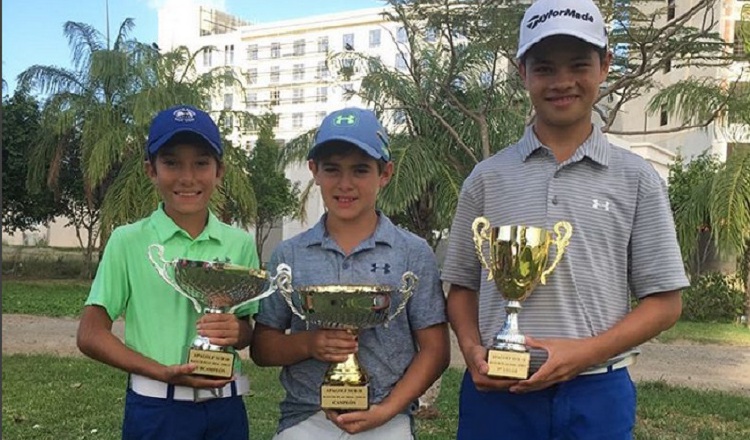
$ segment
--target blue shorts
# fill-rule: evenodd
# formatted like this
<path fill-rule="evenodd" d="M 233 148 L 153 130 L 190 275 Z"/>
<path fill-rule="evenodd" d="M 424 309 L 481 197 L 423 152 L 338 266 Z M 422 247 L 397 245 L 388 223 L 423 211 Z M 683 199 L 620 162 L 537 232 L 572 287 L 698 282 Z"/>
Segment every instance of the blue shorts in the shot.
<path fill-rule="evenodd" d="M 122 436 L 123 440 L 166 440 L 247 440 L 249 436 L 249 427 L 248 416 L 241 396 L 218 398 L 201 402 L 180 401 L 142 396 L 128 389 L 126 396 Z"/>
<path fill-rule="evenodd" d="M 522 394 L 515 394 L 507 392 L 481 392 L 476 389 L 468 371 L 464 375 L 460 393 L 459 420 L 457 440 L 494 440 L 500 438 L 504 440 L 630 440 L 635 423 L 636 391 L 626 367 L 612 372 L 594 375 L 580 376 L 567 382 L 561 383 L 544 390 Z"/>

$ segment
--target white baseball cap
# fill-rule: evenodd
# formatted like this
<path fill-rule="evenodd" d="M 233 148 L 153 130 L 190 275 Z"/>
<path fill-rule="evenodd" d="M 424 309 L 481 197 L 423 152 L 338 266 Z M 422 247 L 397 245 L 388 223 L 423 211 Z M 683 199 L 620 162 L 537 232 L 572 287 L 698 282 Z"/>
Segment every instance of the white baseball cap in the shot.
<path fill-rule="evenodd" d="M 602 49 L 607 48 L 607 33 L 601 13 L 592 0 L 537 0 L 527 9 L 522 20 L 520 28 L 519 48 L 517 54 L 517 59 L 521 58 L 533 45 L 548 37 L 556 35 L 566 35 L 578 38 Z"/>

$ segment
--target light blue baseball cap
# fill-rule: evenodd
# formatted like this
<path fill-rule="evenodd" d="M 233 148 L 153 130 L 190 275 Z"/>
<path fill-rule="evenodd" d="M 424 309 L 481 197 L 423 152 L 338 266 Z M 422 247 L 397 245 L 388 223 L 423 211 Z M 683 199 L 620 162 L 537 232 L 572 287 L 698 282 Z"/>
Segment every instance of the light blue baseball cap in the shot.
<path fill-rule="evenodd" d="M 308 159 L 312 159 L 327 145 L 344 142 L 357 146 L 366 153 L 377 160 L 390 161 L 391 157 L 389 146 L 389 140 L 384 128 L 373 111 L 355 107 L 350 107 L 335 111 L 326 116 L 315 134 L 314 143 L 308 153 Z"/>

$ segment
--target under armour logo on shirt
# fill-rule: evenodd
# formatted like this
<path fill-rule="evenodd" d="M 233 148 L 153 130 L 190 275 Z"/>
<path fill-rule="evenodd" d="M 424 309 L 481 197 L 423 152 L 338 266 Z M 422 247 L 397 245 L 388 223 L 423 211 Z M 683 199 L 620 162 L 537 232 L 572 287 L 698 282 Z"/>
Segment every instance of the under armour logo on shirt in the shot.
<path fill-rule="evenodd" d="M 610 202 L 607 200 L 601 201 L 597 199 L 592 199 L 592 208 L 598 210 L 610 211 Z"/>
<path fill-rule="evenodd" d="M 387 263 L 383 264 L 379 264 L 373 263 L 371 266 L 371 272 L 375 272 L 379 270 L 382 270 L 384 274 L 389 274 L 390 272 L 391 265 Z"/>

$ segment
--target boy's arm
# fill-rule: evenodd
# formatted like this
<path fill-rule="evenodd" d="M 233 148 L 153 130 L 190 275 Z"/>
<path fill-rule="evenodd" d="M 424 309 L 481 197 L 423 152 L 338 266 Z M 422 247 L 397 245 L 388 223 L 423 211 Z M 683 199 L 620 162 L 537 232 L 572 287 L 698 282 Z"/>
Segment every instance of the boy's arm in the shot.
<path fill-rule="evenodd" d="M 77 344 L 82 353 L 96 360 L 125 371 L 129 373 L 143 375 L 161 381 L 177 385 L 184 385 L 199 388 L 215 388 L 222 387 L 232 380 L 221 380 L 207 379 L 190 375 L 196 366 L 188 364 L 165 366 L 129 348 L 116 336 L 112 332 L 112 320 L 103 306 L 89 305 L 84 308 L 77 333 Z"/>
<path fill-rule="evenodd" d="M 314 358 L 324 362 L 342 362 L 346 360 L 348 355 L 355 352 L 357 348 L 357 342 L 355 336 L 343 330 L 310 330 L 291 333 L 256 322 L 256 326 L 251 345 L 251 357 L 258 366 L 285 366 L 294 364 L 310 358 Z"/>
<path fill-rule="evenodd" d="M 415 331 L 416 340 L 419 348 L 411 363 L 388 396 L 383 401 L 366 411 L 361 411 L 339 414 L 334 411 L 327 411 L 328 417 L 339 427 L 350 434 L 354 434 L 372 429 L 387 423 L 406 408 L 423 394 L 448 366 L 450 361 L 450 345 L 448 328 L 445 322 Z"/>

